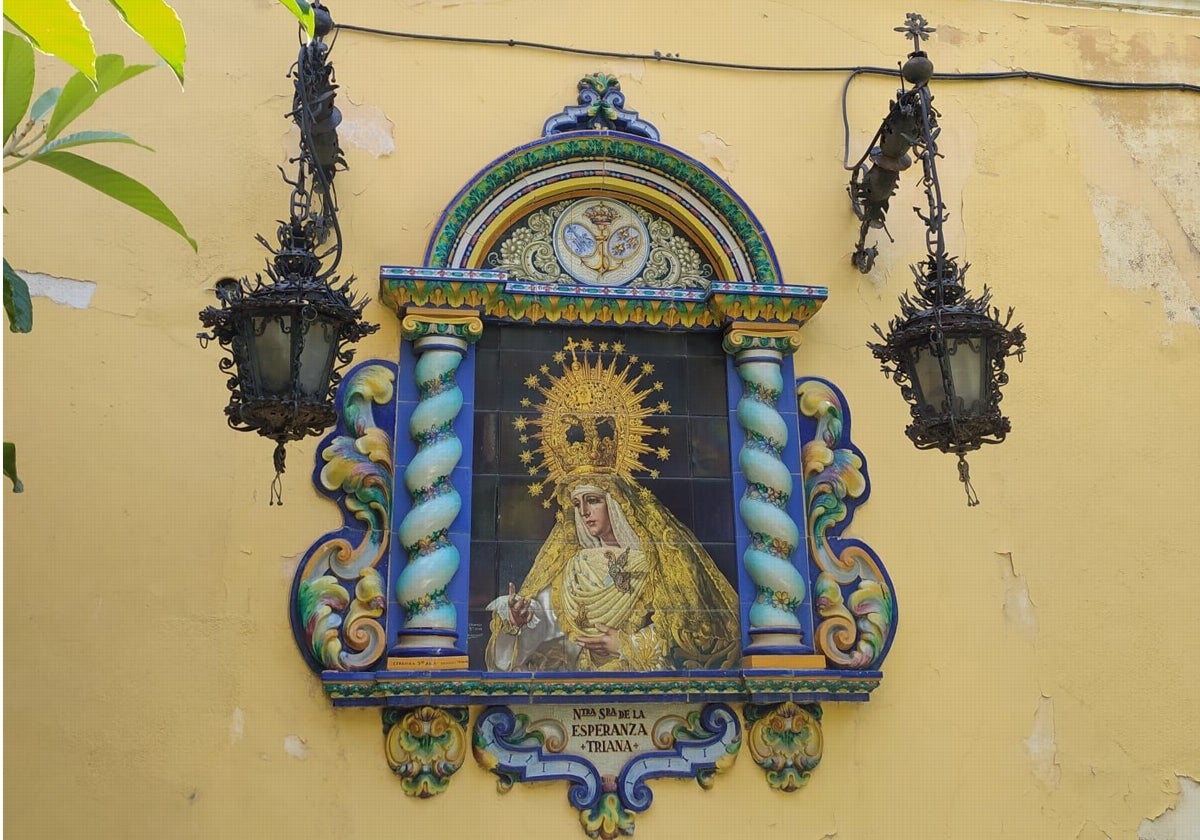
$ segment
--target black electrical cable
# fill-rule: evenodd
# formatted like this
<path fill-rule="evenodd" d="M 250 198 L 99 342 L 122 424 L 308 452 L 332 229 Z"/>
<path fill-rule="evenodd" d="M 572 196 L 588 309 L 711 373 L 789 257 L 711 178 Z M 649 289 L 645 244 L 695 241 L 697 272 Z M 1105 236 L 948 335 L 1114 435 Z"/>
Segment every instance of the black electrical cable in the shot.
<path fill-rule="evenodd" d="M 585 56 L 667 62 L 690 66 L 751 71 L 796 73 L 843 72 L 855 75 L 862 74 L 899 77 L 899 69 L 871 66 L 814 66 L 758 65 L 685 58 L 678 55 L 656 51 L 650 54 L 588 49 L 512 39 L 465 37 L 403 32 L 336 22 L 335 28 L 362 33 L 415 40 L 476 45 L 517 47 L 550 51 Z M 934 73 L 932 79 L 940 81 L 986 81 L 1006 79 L 1026 79 L 1108 90 L 1170 90 L 1200 93 L 1200 85 L 1178 82 L 1121 82 L 1081 78 L 1033 71 L 1016 70 L 1008 71 L 968 73 Z"/>
<path fill-rule="evenodd" d="M 872 75 L 898 78 L 901 70 L 875 66 L 812 66 L 758 65 L 684 58 L 678 55 L 656 51 L 650 54 L 588 49 L 512 39 L 467 37 L 404 32 L 335 22 L 335 29 L 413 40 L 473 45 L 516 47 L 549 51 L 583 56 L 668 62 L 688 66 L 746 71 L 789 73 L 847 73 L 841 100 L 844 134 L 843 167 L 848 170 L 857 169 L 848 162 L 850 135 L 847 101 L 850 84 L 857 75 Z M 1181 82 L 1123 82 L 1082 78 L 1027 70 L 986 72 L 935 72 L 930 79 L 938 81 L 989 81 L 1022 79 L 1102 90 L 1121 91 L 1174 91 L 1200 93 L 1200 85 Z"/>

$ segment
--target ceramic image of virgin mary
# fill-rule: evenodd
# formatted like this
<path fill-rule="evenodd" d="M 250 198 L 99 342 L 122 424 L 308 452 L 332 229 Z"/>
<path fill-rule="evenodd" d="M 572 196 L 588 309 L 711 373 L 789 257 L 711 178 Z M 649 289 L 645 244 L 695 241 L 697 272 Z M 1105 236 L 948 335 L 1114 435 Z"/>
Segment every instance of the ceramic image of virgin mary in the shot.
<path fill-rule="evenodd" d="M 485 664 L 493 671 L 640 671 L 725 669 L 737 666 L 740 640 L 736 594 L 692 531 L 632 477 L 644 455 L 669 451 L 649 446 L 645 438 L 659 431 L 644 422 L 653 414 L 670 410 L 664 402 L 652 409 L 643 404 L 652 389 L 643 389 L 632 358 L 618 371 L 619 343 L 607 365 L 590 343 L 570 340 L 554 358 L 564 366 L 560 377 L 546 371 L 525 381 L 543 395 L 536 419 L 517 418 L 518 428 L 534 426 L 537 452 L 521 452 L 521 461 L 541 467 L 548 478 L 531 486 L 531 492 L 549 490 L 553 495 L 542 503 L 559 505 L 555 524 L 521 585 L 512 584 L 487 606 L 492 616 Z"/>

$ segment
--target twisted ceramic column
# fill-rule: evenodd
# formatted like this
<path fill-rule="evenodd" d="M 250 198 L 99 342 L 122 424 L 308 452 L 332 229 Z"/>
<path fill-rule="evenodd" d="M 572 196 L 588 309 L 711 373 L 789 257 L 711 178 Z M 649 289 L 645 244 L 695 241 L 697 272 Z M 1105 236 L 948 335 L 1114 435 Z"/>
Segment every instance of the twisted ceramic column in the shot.
<path fill-rule="evenodd" d="M 800 530 L 786 509 L 793 489 L 792 474 L 781 457 L 788 440 L 788 427 L 777 408 L 783 385 L 781 367 L 784 354 L 794 352 L 800 340 L 797 331 L 750 324 L 730 329 L 724 341 L 724 349 L 732 355 L 744 389 L 735 413 L 744 434 L 738 458 L 746 486 L 738 508 L 751 537 L 742 562 L 756 589 L 756 597 L 749 611 L 750 646 L 747 652 L 798 652 L 803 642 L 800 621 L 795 613 L 805 598 L 806 581 L 790 561 L 800 541 Z"/>
<path fill-rule="evenodd" d="M 456 649 L 458 633 L 457 611 L 447 592 L 459 566 L 460 554 L 450 539 L 449 528 L 462 507 L 462 500 L 450 479 L 462 456 L 462 444 L 452 427 L 463 406 L 463 394 L 456 381 L 456 372 L 470 345 L 482 334 L 482 324 L 478 316 L 432 310 L 410 310 L 401 324 L 404 337 L 413 341 L 413 348 L 418 357 L 414 373 L 419 399 L 409 422 L 409 433 L 418 450 L 404 472 L 404 482 L 414 504 L 399 526 L 398 537 L 409 558 L 396 583 L 396 596 L 406 615 L 397 645 L 389 652 L 393 656 L 461 656 L 463 651 Z"/>

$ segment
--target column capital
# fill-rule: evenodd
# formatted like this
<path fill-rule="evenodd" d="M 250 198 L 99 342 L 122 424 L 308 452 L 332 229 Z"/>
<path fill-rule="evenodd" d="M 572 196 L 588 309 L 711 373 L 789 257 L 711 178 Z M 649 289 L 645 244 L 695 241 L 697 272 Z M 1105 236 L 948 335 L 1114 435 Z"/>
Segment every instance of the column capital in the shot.
<path fill-rule="evenodd" d="M 799 349 L 801 342 L 799 326 L 794 324 L 760 323 L 743 321 L 734 321 L 727 326 L 722 344 L 724 351 L 732 356 L 748 350 L 766 350 L 778 352 L 782 355 L 791 355 Z"/>
<path fill-rule="evenodd" d="M 467 344 L 474 344 L 483 334 L 483 323 L 479 313 L 470 310 L 414 307 L 407 307 L 401 319 L 401 330 L 403 338 L 414 341 L 433 336 L 459 340 Z"/>

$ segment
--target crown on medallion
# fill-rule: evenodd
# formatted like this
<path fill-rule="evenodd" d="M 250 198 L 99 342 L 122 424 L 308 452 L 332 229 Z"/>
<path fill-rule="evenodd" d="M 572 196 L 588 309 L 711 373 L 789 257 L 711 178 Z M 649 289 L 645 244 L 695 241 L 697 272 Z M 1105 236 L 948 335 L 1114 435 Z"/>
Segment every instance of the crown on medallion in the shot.
<path fill-rule="evenodd" d="M 552 373 L 549 365 L 541 365 L 539 373 L 526 376 L 525 386 L 543 395 L 543 401 L 535 405 L 526 397 L 521 404 L 537 412 L 535 417 L 518 416 L 513 423 L 522 443 L 537 442 L 536 450 L 522 450 L 519 457 L 532 477 L 542 473 L 546 478 L 529 485 L 530 495 L 537 496 L 570 476 L 592 473 L 615 474 L 629 478 L 636 472 L 645 472 L 656 478 L 659 471 L 645 467 L 641 456 L 652 453 L 664 461 L 670 456 L 669 448 L 652 446 L 646 439 L 654 434 L 667 435 L 668 427 L 652 427 L 644 421 L 655 414 L 669 414 L 670 404 L 664 400 L 648 406 L 648 397 L 664 388 L 660 380 L 642 388 L 643 379 L 654 372 L 653 364 L 629 355 L 621 367 L 617 358 L 625 352 L 621 342 L 577 341 L 569 336 L 562 350 L 553 353 L 553 360 L 561 366 L 561 373 Z"/>
<path fill-rule="evenodd" d="M 611 224 L 616 218 L 618 214 L 616 210 L 602 202 L 600 202 L 584 211 L 583 215 L 597 226 L 603 228 Z"/>

